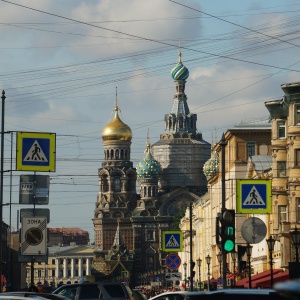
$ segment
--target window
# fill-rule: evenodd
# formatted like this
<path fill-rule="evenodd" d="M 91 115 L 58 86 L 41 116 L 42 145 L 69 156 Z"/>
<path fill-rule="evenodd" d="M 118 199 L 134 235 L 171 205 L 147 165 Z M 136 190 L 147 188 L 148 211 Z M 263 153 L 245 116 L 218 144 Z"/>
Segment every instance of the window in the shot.
<path fill-rule="evenodd" d="M 286 161 L 278 161 L 277 164 L 277 177 L 285 177 L 286 175 Z"/>
<path fill-rule="evenodd" d="M 300 167 L 300 149 L 296 149 L 295 152 L 295 165 L 296 167 Z"/>
<path fill-rule="evenodd" d="M 287 206 L 285 205 L 279 205 L 278 208 L 278 220 L 280 225 L 282 222 L 286 222 L 288 221 L 287 214 Z"/>
<path fill-rule="evenodd" d="M 286 134 L 285 121 L 279 121 L 277 122 L 278 138 L 285 138 L 286 136 Z"/>
<path fill-rule="evenodd" d="M 148 228 L 147 233 L 147 240 L 150 241 L 154 241 L 155 240 L 154 236 L 155 238 L 155 234 L 154 230 L 149 230 Z"/>
<path fill-rule="evenodd" d="M 99 298 L 100 292 L 99 287 L 96 285 L 82 285 L 80 288 L 80 292 L 79 299 L 95 299 Z"/>
<path fill-rule="evenodd" d="M 114 191 L 116 192 L 120 192 L 121 190 L 121 184 L 120 177 L 115 177 L 114 180 Z"/>
<path fill-rule="evenodd" d="M 296 105 L 298 106 L 295 106 L 295 124 L 298 125 L 300 124 L 300 105 Z"/>
<path fill-rule="evenodd" d="M 255 155 L 255 154 L 256 150 L 255 152 L 256 143 L 254 142 L 247 142 L 247 157 Z"/>

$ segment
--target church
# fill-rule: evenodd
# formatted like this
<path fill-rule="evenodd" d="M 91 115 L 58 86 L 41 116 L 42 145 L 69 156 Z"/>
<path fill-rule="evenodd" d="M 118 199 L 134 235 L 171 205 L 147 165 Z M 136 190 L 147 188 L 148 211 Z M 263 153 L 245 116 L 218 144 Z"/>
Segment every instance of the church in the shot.
<path fill-rule="evenodd" d="M 165 124 L 164 132 L 160 136 L 159 140 L 151 146 L 148 137 L 144 157 L 137 166 L 133 166 L 131 159 L 131 143 L 133 136 L 130 127 L 123 122 L 119 115 L 119 108 L 117 100 L 114 110 L 114 118 L 102 129 L 102 137 L 104 152 L 104 158 L 101 166 L 98 170 L 99 191 L 93 217 L 96 254 L 93 264 L 93 272 L 97 278 L 110 278 L 128 281 L 133 286 L 147 283 L 155 278 L 159 281 L 163 281 L 162 274 L 166 270 L 165 259 L 168 253 L 162 251 L 162 231 L 178 229 L 176 226 L 190 204 L 196 202 L 207 190 L 207 182 L 203 170 L 204 163 L 210 158 L 211 150 L 211 144 L 202 139 L 202 134 L 197 131 L 197 115 L 190 112 L 185 91 L 185 85 L 189 75 L 188 69 L 182 64 L 181 50 L 178 56 L 178 61 L 171 73 L 176 88 L 171 111 L 164 116 Z M 136 192 L 136 184 L 138 180 L 140 189 Z"/>

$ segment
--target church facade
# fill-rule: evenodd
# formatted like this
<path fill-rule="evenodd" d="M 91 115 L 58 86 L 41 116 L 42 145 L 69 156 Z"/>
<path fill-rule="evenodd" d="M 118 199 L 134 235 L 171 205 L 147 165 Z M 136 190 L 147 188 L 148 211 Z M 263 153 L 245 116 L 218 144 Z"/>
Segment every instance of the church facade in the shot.
<path fill-rule="evenodd" d="M 153 145 L 147 140 L 144 158 L 135 168 L 131 160 L 131 141 L 133 137 L 131 129 L 119 118 L 119 107 L 116 99 L 113 120 L 105 126 L 102 132 L 102 138 L 104 150 L 104 158 L 98 171 L 99 189 L 93 220 L 95 237 L 96 257 L 93 265 L 94 273 L 100 276 L 124 279 L 124 273 L 131 285 L 145 284 L 155 276 L 161 277 L 166 266 L 165 261 L 167 254 L 162 251 L 162 231 L 174 229 L 174 220 L 184 213 L 189 204 L 197 201 L 206 191 L 206 178 L 203 173 L 203 165 L 210 157 L 211 146 L 208 142 L 204 141 L 196 126 L 197 116 L 189 111 L 185 89 L 185 84 L 189 74 L 188 69 L 183 65 L 180 51 L 178 62 L 171 72 L 172 77 L 175 83 L 176 91 L 173 101 L 173 106 L 170 113 L 165 115 L 165 133 L 160 135 L 160 140 Z M 136 192 L 136 183 L 137 179 L 140 186 L 140 191 Z"/>

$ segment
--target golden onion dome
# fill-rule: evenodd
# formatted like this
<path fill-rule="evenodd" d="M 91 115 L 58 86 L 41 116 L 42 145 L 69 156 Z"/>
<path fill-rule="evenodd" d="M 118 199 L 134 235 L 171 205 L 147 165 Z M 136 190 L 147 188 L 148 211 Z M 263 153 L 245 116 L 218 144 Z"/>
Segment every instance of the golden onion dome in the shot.
<path fill-rule="evenodd" d="M 122 122 L 118 114 L 119 109 L 116 105 L 114 112 L 115 110 L 115 115 L 112 121 L 103 128 L 102 133 L 102 138 L 103 142 L 114 142 L 131 141 L 132 137 L 132 132 L 129 126 Z"/>

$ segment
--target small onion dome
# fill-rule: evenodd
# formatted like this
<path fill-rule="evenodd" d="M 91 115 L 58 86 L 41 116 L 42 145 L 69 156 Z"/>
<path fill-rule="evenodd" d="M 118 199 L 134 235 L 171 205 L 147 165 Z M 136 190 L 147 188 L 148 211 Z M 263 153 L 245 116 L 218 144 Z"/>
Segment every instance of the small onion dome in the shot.
<path fill-rule="evenodd" d="M 210 159 L 204 164 L 203 169 L 204 174 L 208 179 L 216 175 L 219 171 L 219 160 L 218 153 L 214 151 L 212 154 Z"/>
<path fill-rule="evenodd" d="M 158 179 L 161 173 L 161 166 L 159 162 L 153 158 L 153 157 L 150 150 L 150 143 L 147 143 L 147 147 L 145 151 L 146 154 L 143 161 L 140 162 L 137 167 L 137 178 L 139 181 L 143 179 Z"/>
<path fill-rule="evenodd" d="M 110 123 L 106 125 L 102 131 L 102 138 L 103 142 L 116 142 L 127 141 L 131 141 L 132 137 L 132 132 L 129 126 L 122 122 L 118 114 L 118 106 L 116 106 L 115 109 L 115 115 L 113 119 Z"/>
<path fill-rule="evenodd" d="M 189 71 L 183 64 L 181 60 L 181 50 L 178 55 L 179 57 L 177 65 L 172 69 L 171 74 L 173 79 L 178 81 L 179 80 L 186 80 L 189 76 Z"/>

